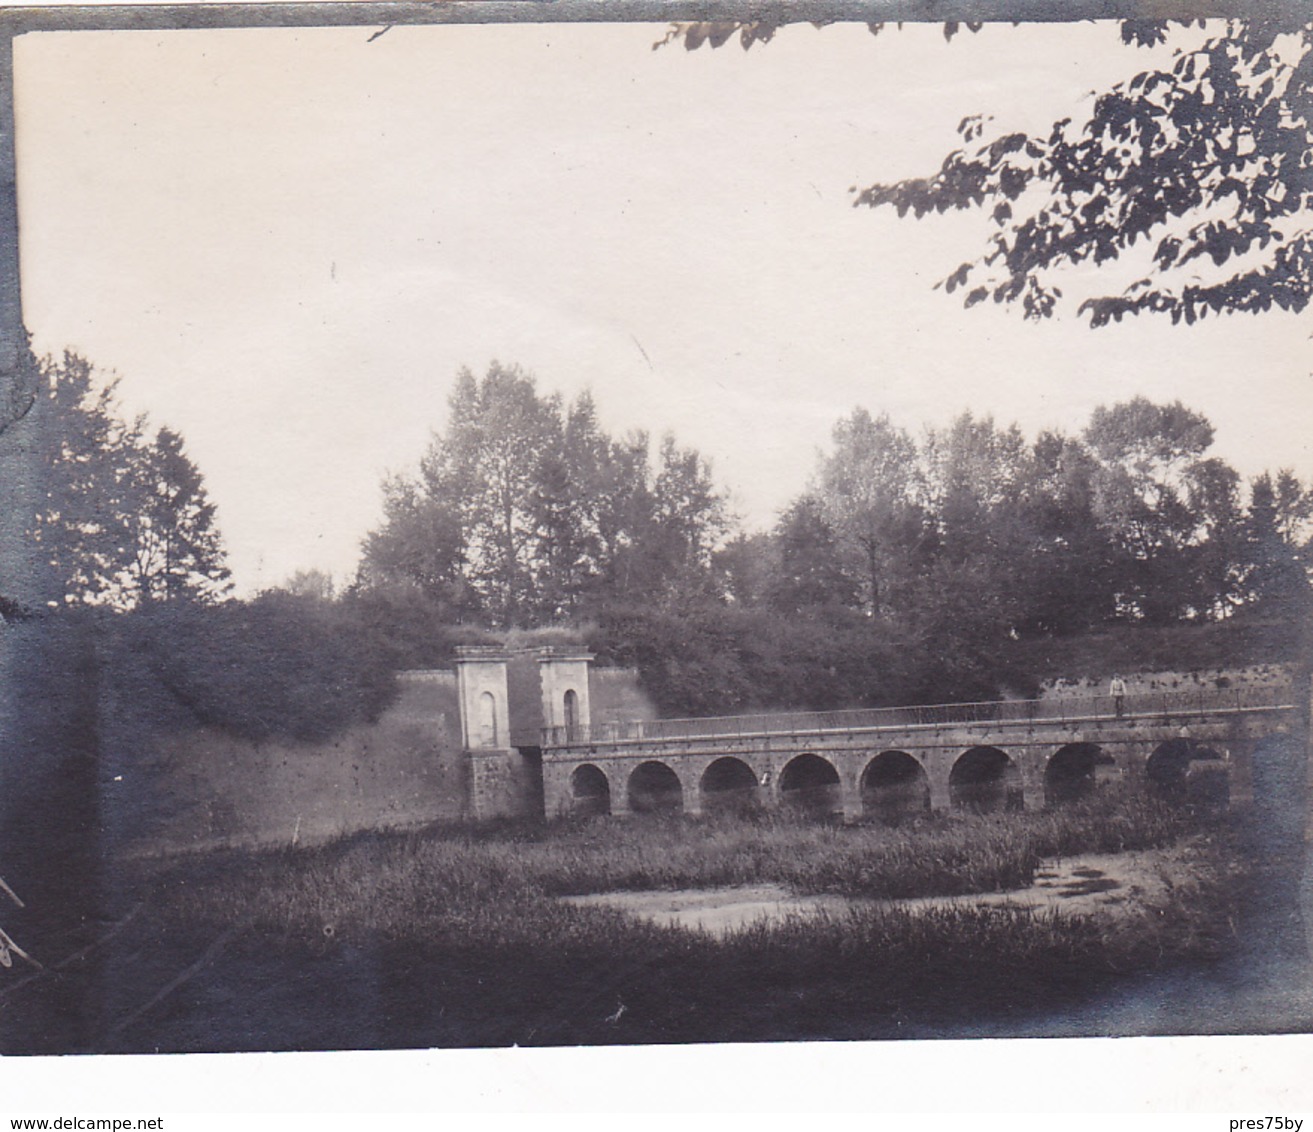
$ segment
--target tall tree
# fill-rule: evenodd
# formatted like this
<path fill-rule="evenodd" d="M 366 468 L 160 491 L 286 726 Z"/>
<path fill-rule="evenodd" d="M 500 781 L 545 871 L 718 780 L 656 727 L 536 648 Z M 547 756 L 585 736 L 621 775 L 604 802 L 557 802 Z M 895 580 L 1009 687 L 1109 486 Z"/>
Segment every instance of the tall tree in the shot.
<path fill-rule="evenodd" d="M 1098 519 L 1096 483 L 1099 465 L 1086 446 L 1077 439 L 1045 431 L 1032 446 L 1034 479 L 1029 494 L 1027 510 L 1034 541 L 1021 567 L 1019 586 L 1026 596 L 1026 609 L 1018 627 L 1023 631 L 1061 633 L 1087 630 L 1114 615 L 1113 544 Z"/>
<path fill-rule="evenodd" d="M 209 600 L 226 593 L 228 574 L 214 510 L 198 468 L 184 452 L 181 435 L 165 427 L 149 437 L 147 418 L 123 421 L 116 399 L 117 380 L 101 381 L 91 363 L 73 352 L 42 360 L 42 395 L 47 398 L 42 460 L 45 497 L 33 518 L 29 537 L 40 547 L 67 602 L 127 607 L 152 601 L 188 599 Z"/>
<path fill-rule="evenodd" d="M 1036 540 L 1028 496 L 1033 486 L 1032 454 L 1018 427 L 999 428 L 991 417 L 977 418 L 968 412 L 958 416 L 946 429 L 929 429 L 923 446 L 928 503 L 936 533 L 934 562 L 925 576 L 941 593 L 955 593 L 979 623 L 975 631 L 985 636 L 1000 636 L 1022 623 L 1028 598 L 1026 570 Z"/>
<path fill-rule="evenodd" d="M 559 438 L 559 400 L 539 398 L 533 378 L 516 367 L 493 362 L 481 380 L 466 368 L 459 373 L 449 401 L 450 419 L 445 435 L 434 434 L 415 481 L 394 477 L 384 483 L 385 523 L 365 540 L 362 580 L 379 582 L 397 580 L 416 585 L 430 596 L 450 601 L 457 607 L 468 605 L 459 591 L 465 581 L 479 594 L 479 604 L 497 625 L 521 624 L 532 615 L 534 559 L 540 532 L 539 494 L 542 464 Z"/>
<path fill-rule="evenodd" d="M 1306 545 L 1310 536 L 1310 526 L 1313 522 L 1313 489 L 1303 484 L 1289 468 L 1281 468 L 1276 475 L 1274 490 L 1274 505 L 1277 531 L 1284 542 L 1291 547 Z"/>
<path fill-rule="evenodd" d="M 1247 571 L 1245 519 L 1240 496 L 1240 477 L 1234 469 L 1218 458 L 1198 460 L 1189 470 L 1187 485 L 1187 504 L 1197 521 L 1188 550 L 1191 590 L 1187 595 L 1190 614 L 1194 619 L 1218 619 L 1228 615 L 1246 601 L 1245 578 Z"/>
<path fill-rule="evenodd" d="M 466 550 L 459 502 L 445 497 L 435 469 L 426 460 L 416 482 L 396 475 L 387 477 L 382 484 L 384 522 L 368 534 L 363 543 L 357 582 L 371 589 L 392 586 L 412 588 L 456 621 L 476 608 L 476 596 L 465 580 Z"/>
<path fill-rule="evenodd" d="M 1127 402 L 1096 409 L 1083 437 L 1100 464 L 1095 483 L 1097 516 L 1120 553 L 1118 599 L 1125 614 L 1157 623 L 1167 622 L 1190 612 L 1193 604 L 1188 549 L 1198 544 L 1202 515 L 1191 506 L 1191 480 L 1213 438 L 1213 428 L 1206 418 L 1177 402 L 1161 406 L 1139 396 Z"/>
<path fill-rule="evenodd" d="M 621 469 L 614 460 L 613 443 L 600 428 L 592 396 L 586 389 L 568 406 L 540 463 L 533 503 L 538 522 L 540 543 L 535 580 L 541 613 L 549 617 L 563 617 L 575 614 L 594 593 L 607 568 L 619 530 L 610 520 L 610 509 L 632 493 L 635 482 L 616 475 Z"/>
<path fill-rule="evenodd" d="M 585 392 L 566 410 L 559 396 L 540 396 L 533 377 L 516 367 L 493 363 L 481 380 L 463 369 L 453 389 L 448 429 L 434 435 L 416 477 L 392 477 L 384 483 L 384 523 L 364 540 L 360 579 L 363 586 L 412 585 L 453 611 L 474 612 L 494 626 L 533 625 L 576 616 L 608 600 L 662 601 L 676 594 L 710 589 L 710 558 L 727 526 L 724 503 L 701 456 L 666 437 L 654 462 L 645 432 L 614 441 L 600 429 L 591 397 Z"/>
<path fill-rule="evenodd" d="M 68 350 L 59 358 L 42 358 L 40 393 L 46 400 L 41 460 L 44 496 L 31 520 L 30 539 L 41 549 L 55 584 L 67 601 L 94 603 L 111 599 L 124 569 L 129 537 L 126 522 L 131 492 L 126 455 L 139 441 L 140 423 L 127 424 L 121 419 L 116 398 L 117 381 L 101 382 L 90 361 Z"/>
<path fill-rule="evenodd" d="M 887 415 L 874 417 L 860 407 L 833 427 L 833 451 L 821 460 L 814 490 L 821 502 L 826 518 L 838 537 L 854 576 L 861 578 L 861 598 L 872 616 L 894 604 L 900 586 L 915 575 L 918 561 L 928 547 L 931 534 L 922 500 L 924 493 L 916 445 L 904 430 L 893 425 Z"/>
<path fill-rule="evenodd" d="M 711 558 L 731 524 L 725 500 L 715 485 L 709 463 L 694 449 L 680 446 L 672 434 L 667 433 L 661 440 L 652 494 L 653 513 L 641 544 L 642 553 L 647 557 L 653 583 L 672 596 L 709 592 Z"/>
<path fill-rule="evenodd" d="M 447 442 L 451 449 L 453 473 L 464 495 L 465 527 L 471 548 L 470 559 L 475 584 L 484 592 L 488 607 L 501 625 L 522 624 L 532 616 L 533 562 L 539 530 L 533 503 L 544 460 L 553 445 L 559 425 L 559 398 L 539 399 L 533 378 L 518 368 L 493 363 L 477 386 L 462 378 L 455 394 L 467 403 L 455 405 Z"/>
<path fill-rule="evenodd" d="M 591 477 L 583 481 L 592 484 L 589 506 L 597 539 L 598 561 L 595 597 L 628 598 L 643 595 L 648 579 L 642 544 L 653 521 L 655 503 L 652 491 L 650 460 L 650 437 L 645 431 L 637 430 L 617 440 L 609 439 L 599 448 Z"/>
<path fill-rule="evenodd" d="M 941 550 L 947 557 L 960 560 L 985 554 L 1000 558 L 1020 553 L 1023 535 L 1017 528 L 1022 498 L 1030 476 L 1029 451 L 1018 426 L 1002 429 L 996 426 L 991 416 L 977 419 L 968 411 L 955 419 L 947 429 L 928 431 L 924 451 L 930 503 L 937 515 Z"/>
<path fill-rule="evenodd" d="M 792 503 L 781 517 L 774 531 L 777 558 L 767 592 L 768 605 L 780 613 L 795 615 L 821 607 L 855 607 L 858 603 L 858 585 L 844 563 L 837 534 L 826 516 L 823 504 L 814 494 L 804 494 Z"/>
<path fill-rule="evenodd" d="M 1270 474 L 1264 473 L 1251 482 L 1249 503 L 1244 522 L 1247 569 L 1245 580 L 1247 594 L 1262 610 L 1280 615 L 1300 615 L 1305 608 L 1309 587 L 1309 543 L 1307 525 L 1310 515 L 1310 494 L 1287 468 L 1279 472 L 1275 482 Z"/>
<path fill-rule="evenodd" d="M 123 584 L 137 604 L 160 601 L 213 600 L 226 594 L 230 586 L 224 551 L 216 521 L 216 507 L 209 498 L 200 471 L 184 451 L 181 435 L 163 426 L 151 442 L 141 441 L 126 450 L 127 509 L 121 519 L 128 532 L 130 552 Z"/>

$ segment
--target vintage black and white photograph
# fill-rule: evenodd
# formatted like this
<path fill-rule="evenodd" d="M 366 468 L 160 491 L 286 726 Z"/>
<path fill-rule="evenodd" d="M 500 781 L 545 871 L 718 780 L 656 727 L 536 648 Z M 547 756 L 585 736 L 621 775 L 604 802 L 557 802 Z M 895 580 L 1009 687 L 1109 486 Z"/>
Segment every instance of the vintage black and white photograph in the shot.
<path fill-rule="evenodd" d="M 48 9 L 4 12 L 0 317 L 0 1052 L 19 1055 L 261 1052 L 1000 1038 L 1303 1034 L 1313 1031 L 1308 775 L 1313 593 L 1313 27 L 1293 3 L 1195 18 L 1185 2 L 1101 19 L 957 19 L 874 0 L 864 7 L 535 18 L 479 5 L 283 9 Z"/>

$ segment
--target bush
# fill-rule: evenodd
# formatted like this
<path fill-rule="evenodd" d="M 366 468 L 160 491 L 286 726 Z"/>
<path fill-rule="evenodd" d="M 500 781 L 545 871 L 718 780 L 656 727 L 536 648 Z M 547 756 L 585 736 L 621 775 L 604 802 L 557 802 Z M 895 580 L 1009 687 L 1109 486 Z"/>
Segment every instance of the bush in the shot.
<path fill-rule="evenodd" d="M 326 739 L 353 725 L 375 719 L 395 694 L 393 675 L 383 655 L 370 645 L 345 607 L 324 600 L 274 592 L 247 601 L 212 606 L 193 604 L 163 605 L 108 619 L 104 636 L 105 670 L 118 676 L 122 707 L 159 722 L 198 723 L 253 741 L 283 738 L 309 741 Z"/>

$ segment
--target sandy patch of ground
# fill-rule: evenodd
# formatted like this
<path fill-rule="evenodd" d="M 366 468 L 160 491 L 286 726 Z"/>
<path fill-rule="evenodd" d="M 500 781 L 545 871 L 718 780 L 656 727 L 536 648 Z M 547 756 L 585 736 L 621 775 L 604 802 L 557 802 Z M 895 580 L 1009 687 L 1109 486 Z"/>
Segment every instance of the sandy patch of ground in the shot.
<path fill-rule="evenodd" d="M 852 907 L 887 906 L 916 909 L 955 906 L 1000 906 L 1046 912 L 1053 910 L 1066 914 L 1112 916 L 1132 914 L 1147 905 L 1162 904 L 1177 879 L 1184 877 L 1190 868 L 1190 849 L 1179 847 L 1112 854 L 1091 854 L 1043 862 L 1032 887 L 1016 890 L 968 896 L 923 898 L 898 901 L 848 898 L 834 895 L 799 896 L 780 885 L 768 884 L 722 888 L 603 893 L 561 898 L 574 905 L 611 907 L 664 926 L 677 926 L 721 935 L 756 922 L 810 914 L 841 914 Z"/>
<path fill-rule="evenodd" d="M 659 925 L 683 927 L 720 935 L 761 920 L 779 920 L 793 915 L 826 912 L 841 914 L 849 908 L 864 902 L 833 895 L 797 896 L 780 884 L 764 884 L 708 889 L 626 891 L 563 897 L 566 902 L 580 906 L 597 906 L 615 908 Z"/>

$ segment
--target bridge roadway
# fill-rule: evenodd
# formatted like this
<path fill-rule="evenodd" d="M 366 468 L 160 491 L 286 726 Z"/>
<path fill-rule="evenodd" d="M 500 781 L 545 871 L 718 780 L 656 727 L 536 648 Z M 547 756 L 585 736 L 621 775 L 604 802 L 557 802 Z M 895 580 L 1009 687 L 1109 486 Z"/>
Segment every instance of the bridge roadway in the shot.
<path fill-rule="evenodd" d="M 1201 799 L 1242 801 L 1251 797 L 1254 765 L 1304 734 L 1289 687 L 1257 689 L 1208 689 L 1127 696 L 1119 707 L 1109 696 L 922 706 L 819 713 L 790 713 L 549 728 L 542 733 L 544 800 L 547 816 L 674 810 L 696 813 L 741 806 L 797 806 L 854 820 L 867 816 L 890 818 L 931 809 L 997 810 L 1041 807 L 1081 796 L 1105 780 L 1127 781 Z"/>

